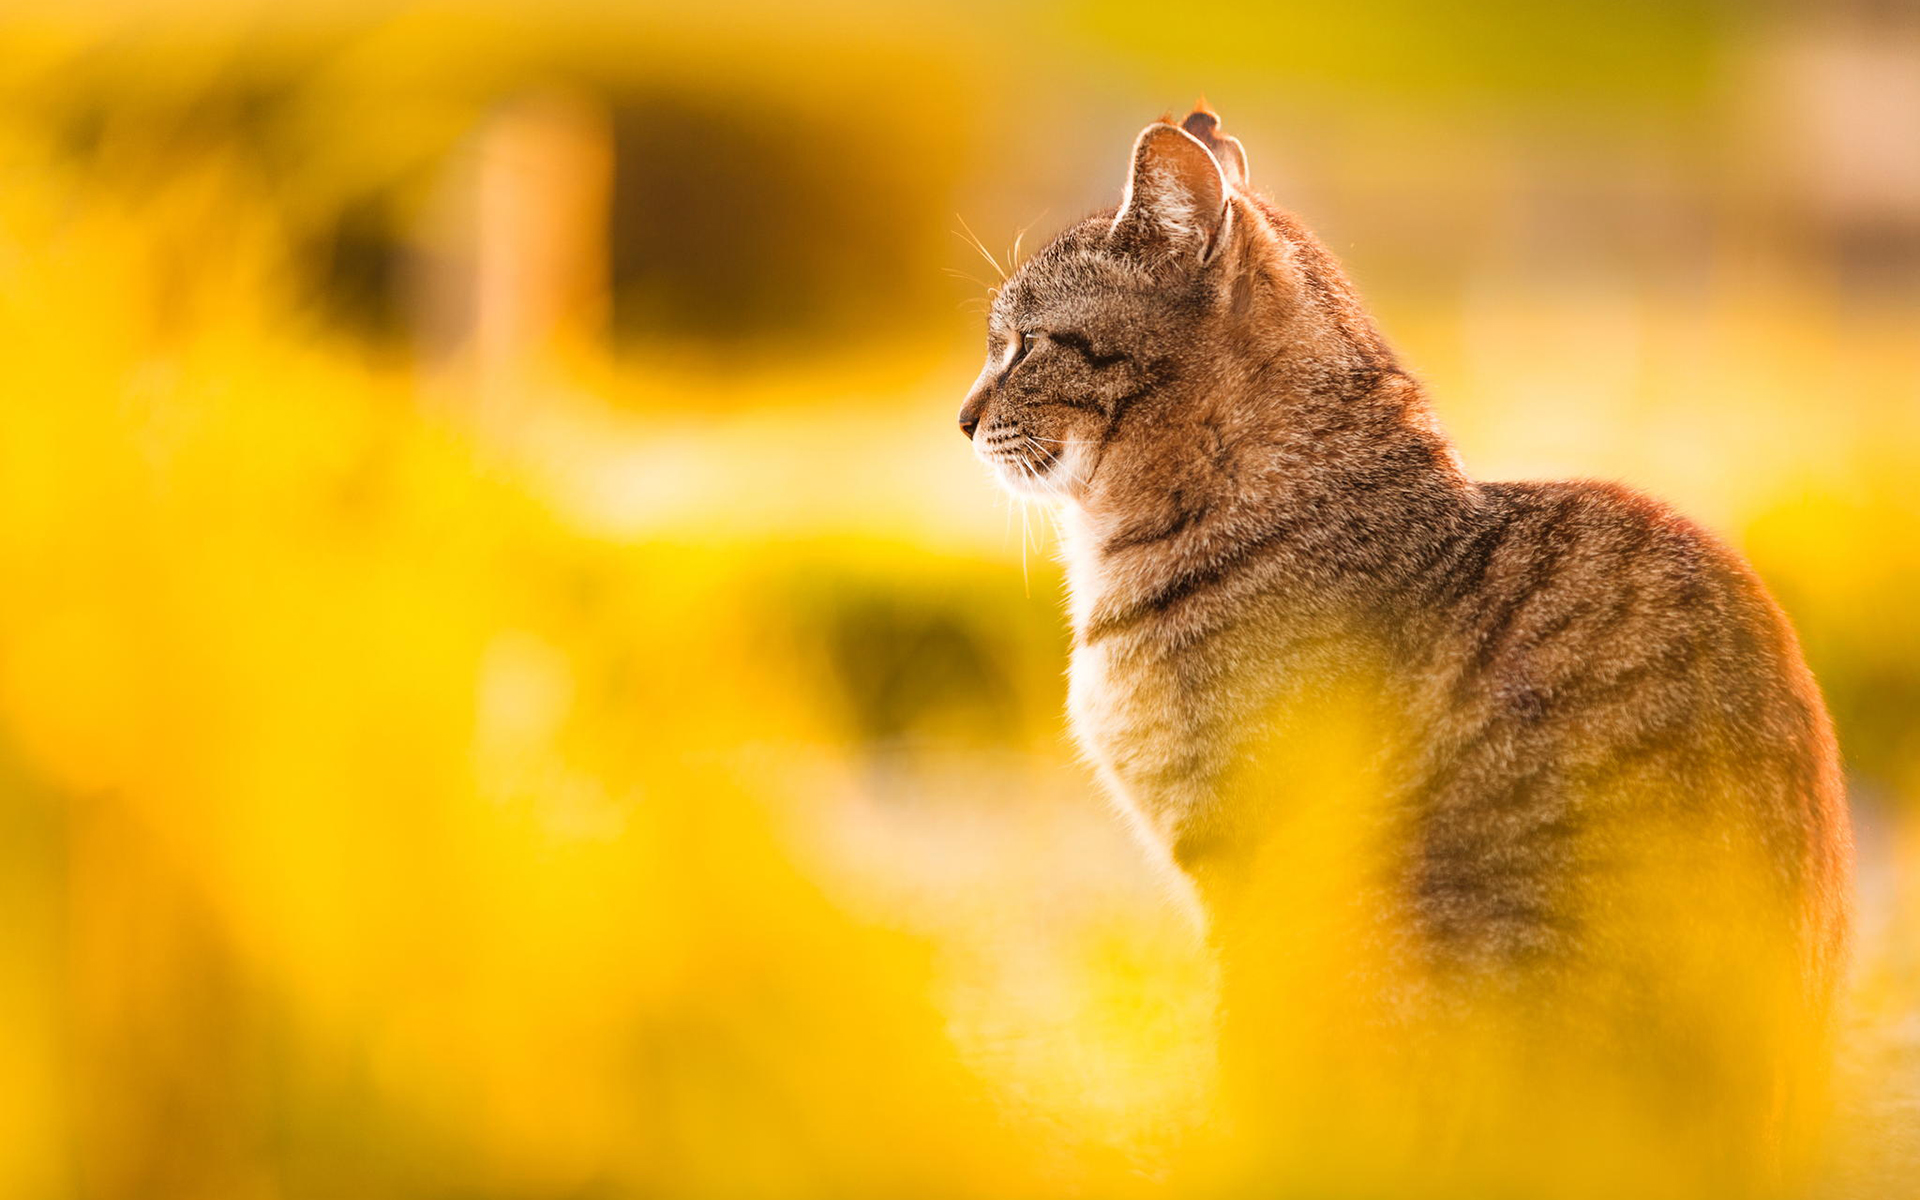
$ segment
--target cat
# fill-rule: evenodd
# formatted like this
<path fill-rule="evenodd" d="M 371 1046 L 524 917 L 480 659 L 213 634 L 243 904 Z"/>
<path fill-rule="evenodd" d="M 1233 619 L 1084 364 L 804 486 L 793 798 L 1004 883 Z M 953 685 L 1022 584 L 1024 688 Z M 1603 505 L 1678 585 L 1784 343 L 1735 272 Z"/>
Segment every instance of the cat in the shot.
<path fill-rule="evenodd" d="M 1240 984 L 1240 1012 L 1297 1011 L 1307 989 L 1337 994 L 1288 1046 L 1290 1064 L 1327 1054 L 1328 1030 L 1405 1028 L 1407 1013 L 1502 1012 L 1498 1034 L 1528 1079 L 1570 1078 L 1566 1056 L 1535 1072 L 1528 1054 L 1591 1044 L 1583 1069 L 1621 1071 L 1631 1058 L 1659 1085 L 1630 1091 L 1622 1119 L 1671 1131 L 1665 1169 L 1730 1187 L 1741 1175 L 1781 1180 L 1787 1109 L 1817 1107 L 1817 1065 L 1847 941 L 1852 838 L 1832 725 L 1787 619 L 1740 556 L 1666 506 L 1619 485 L 1593 482 L 1482 482 L 1471 478 L 1339 265 L 1299 221 L 1251 189 L 1245 148 L 1204 108 L 1147 126 L 1134 143 L 1121 204 L 1075 223 L 1018 266 L 991 302 L 987 362 L 960 410 L 960 429 L 1007 490 L 1054 501 L 1062 521 L 1073 634 L 1068 707 L 1076 739 L 1141 839 L 1190 883 Z M 1600 1145 L 1589 1111 L 1568 1109 L 1549 1138 Z M 1698 1096 L 1715 1096 L 1744 1115 L 1699 1127 Z M 1507 1132 L 1542 1119 L 1529 1100 L 1508 1104 Z"/>

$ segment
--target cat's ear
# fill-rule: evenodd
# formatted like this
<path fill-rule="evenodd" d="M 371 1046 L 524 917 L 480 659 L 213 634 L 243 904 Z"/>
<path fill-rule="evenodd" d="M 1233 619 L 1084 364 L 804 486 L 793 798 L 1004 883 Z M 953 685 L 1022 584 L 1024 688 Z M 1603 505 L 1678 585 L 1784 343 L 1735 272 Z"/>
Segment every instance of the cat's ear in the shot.
<path fill-rule="evenodd" d="M 1247 159 L 1244 147 L 1238 139 L 1220 132 L 1220 119 L 1202 100 L 1182 122 L 1183 129 L 1207 147 L 1213 155 L 1229 185 L 1236 189 L 1248 188 L 1249 178 Z"/>
<path fill-rule="evenodd" d="M 1178 126 L 1164 122 L 1147 127 L 1135 142 L 1125 198 L 1110 230 L 1115 239 L 1175 256 L 1209 259 L 1224 241 L 1230 219 L 1226 180 L 1219 165 L 1205 145 Z"/>

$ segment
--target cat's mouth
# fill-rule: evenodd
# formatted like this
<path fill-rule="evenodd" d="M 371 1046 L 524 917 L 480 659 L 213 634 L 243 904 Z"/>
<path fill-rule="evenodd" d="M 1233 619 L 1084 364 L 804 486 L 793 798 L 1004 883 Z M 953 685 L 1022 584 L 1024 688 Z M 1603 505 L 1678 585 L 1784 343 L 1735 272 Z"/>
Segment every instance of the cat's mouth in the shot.
<path fill-rule="evenodd" d="M 1011 429 L 998 429 L 984 433 L 973 441 L 976 455 L 989 466 L 1003 487 L 1013 494 L 1054 498 L 1069 496 L 1077 476 L 1078 443 L 1045 438 Z"/>

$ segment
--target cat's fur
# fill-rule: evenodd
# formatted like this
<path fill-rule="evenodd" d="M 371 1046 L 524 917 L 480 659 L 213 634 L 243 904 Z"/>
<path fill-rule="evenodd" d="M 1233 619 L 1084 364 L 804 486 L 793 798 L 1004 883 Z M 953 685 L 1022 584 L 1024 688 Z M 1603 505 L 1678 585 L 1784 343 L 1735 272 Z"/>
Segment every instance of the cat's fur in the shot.
<path fill-rule="evenodd" d="M 1326 712 L 1361 713 L 1367 751 L 1356 762 L 1392 835 L 1373 903 L 1399 948 L 1430 974 L 1496 981 L 1595 959 L 1635 867 L 1664 858 L 1699 879 L 1746 872 L 1728 911 L 1660 911 L 1627 940 L 1733 919 L 1784 963 L 1809 1021 L 1823 1014 L 1845 943 L 1851 837 L 1831 724 L 1787 622 L 1740 557 L 1666 506 L 1620 486 L 1592 482 L 1484 483 L 1470 478 L 1331 255 L 1294 219 L 1248 189 L 1245 153 L 1208 111 L 1150 126 L 1136 140 L 1123 205 L 1076 223 L 1017 269 L 992 303 L 988 363 L 963 406 L 961 427 L 1010 489 L 1056 497 L 1063 509 L 1074 637 L 1070 706 L 1075 732 L 1121 807 L 1193 880 L 1217 923 L 1263 903 L 1260 871 L 1284 871 L 1289 812 L 1314 800 L 1289 782 Z"/>

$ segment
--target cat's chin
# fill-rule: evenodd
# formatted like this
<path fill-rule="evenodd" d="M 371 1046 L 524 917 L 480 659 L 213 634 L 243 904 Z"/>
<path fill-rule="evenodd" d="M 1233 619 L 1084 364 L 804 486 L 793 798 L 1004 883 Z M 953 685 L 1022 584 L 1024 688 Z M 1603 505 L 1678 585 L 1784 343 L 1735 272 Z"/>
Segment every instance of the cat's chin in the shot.
<path fill-rule="evenodd" d="M 1062 501 L 1072 498 L 1078 491 L 1079 447 L 1073 447 L 1062 461 L 1043 471 L 1036 471 L 1019 462 L 993 458 L 984 459 L 996 482 L 1008 493 L 1020 498 Z"/>
<path fill-rule="evenodd" d="M 1056 500 L 1065 498 L 1065 491 L 1045 476 L 1034 476 L 1026 474 L 1018 469 L 995 465 L 992 469 L 996 482 L 1009 494 L 1023 498 Z"/>

